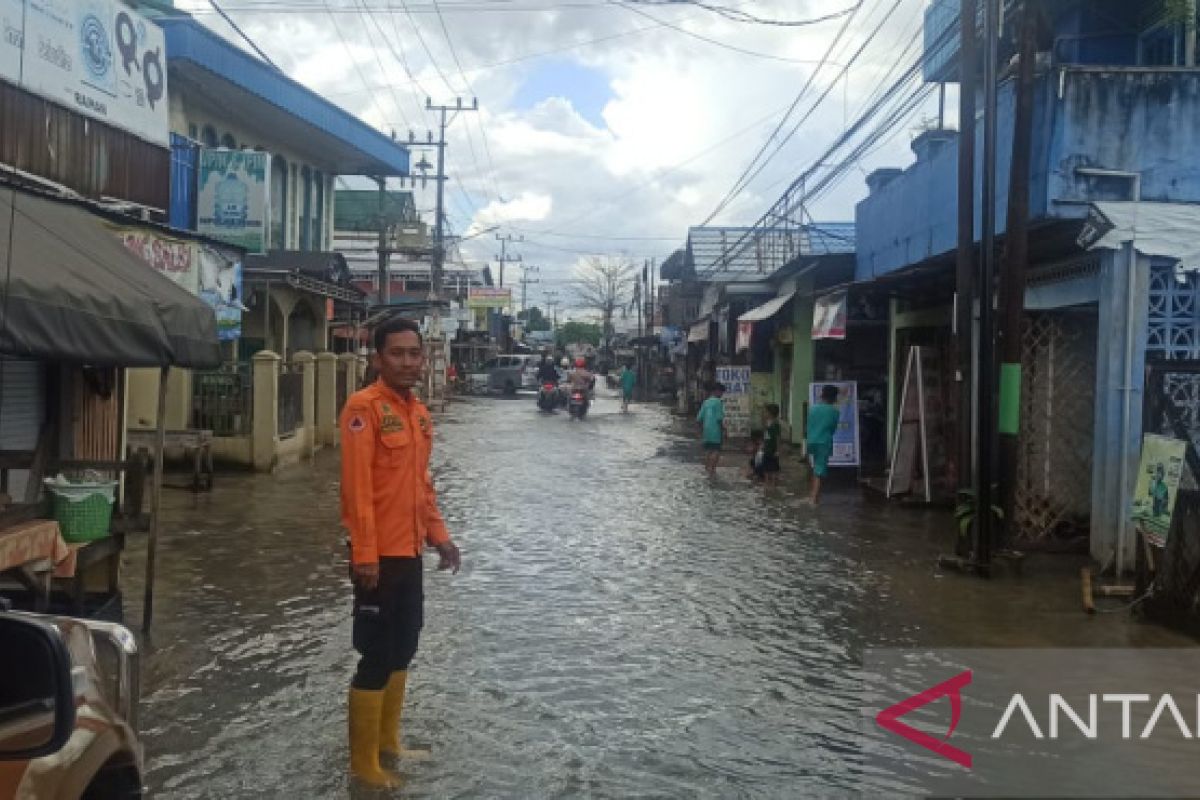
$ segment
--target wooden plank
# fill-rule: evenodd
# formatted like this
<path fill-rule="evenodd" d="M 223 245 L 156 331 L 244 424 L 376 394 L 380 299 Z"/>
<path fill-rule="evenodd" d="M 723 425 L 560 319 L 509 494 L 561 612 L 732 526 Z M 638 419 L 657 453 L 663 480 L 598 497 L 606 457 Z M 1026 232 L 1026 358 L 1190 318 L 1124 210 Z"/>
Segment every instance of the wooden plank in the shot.
<path fill-rule="evenodd" d="M 1095 614 L 1096 612 L 1092 588 L 1092 580 L 1091 571 L 1088 567 L 1081 568 L 1081 582 L 1083 605 L 1084 610 L 1088 614 Z"/>

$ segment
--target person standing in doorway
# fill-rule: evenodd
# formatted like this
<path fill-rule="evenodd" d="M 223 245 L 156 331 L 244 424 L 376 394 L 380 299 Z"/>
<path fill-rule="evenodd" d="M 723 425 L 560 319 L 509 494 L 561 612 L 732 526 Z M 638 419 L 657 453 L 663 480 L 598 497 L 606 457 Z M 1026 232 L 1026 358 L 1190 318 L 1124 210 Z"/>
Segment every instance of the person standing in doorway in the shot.
<path fill-rule="evenodd" d="M 766 404 L 764 411 L 765 421 L 762 449 L 762 459 L 759 472 L 766 486 L 777 486 L 780 470 L 780 463 L 778 455 L 778 449 L 781 436 L 781 426 L 779 420 L 780 408 L 776 403 Z"/>
<path fill-rule="evenodd" d="M 411 390 L 422 378 L 425 362 L 423 340 L 418 326 L 410 320 L 394 319 L 381 324 L 374 332 L 376 382 L 349 397 L 340 419 L 342 458 L 341 483 L 342 522 L 349 532 L 354 600 L 353 645 L 361 657 L 351 684 L 349 703 L 350 770 L 353 777 L 371 786 L 398 786 L 399 776 L 380 767 L 380 755 L 421 758 L 429 753 L 403 748 L 400 725 L 410 663 L 416 652 L 423 621 L 422 552 L 428 544 L 440 553 L 439 569 L 460 570 L 461 558 L 438 508 L 429 468 L 434 428 L 428 411 Z"/>
<path fill-rule="evenodd" d="M 622 396 L 622 413 L 627 412 L 632 401 L 637 379 L 636 372 L 628 362 L 624 367 L 620 377 Z"/>
<path fill-rule="evenodd" d="M 710 384 L 708 397 L 701 406 L 697 418 L 701 426 L 703 446 L 705 453 L 705 469 L 710 476 L 714 476 L 719 465 L 721 451 L 726 432 L 724 408 L 722 398 L 726 387 L 720 383 Z"/>
<path fill-rule="evenodd" d="M 813 474 L 811 490 L 808 502 L 813 505 L 818 505 L 822 481 L 828 475 L 828 464 L 833 447 L 833 439 L 840 422 L 840 408 L 838 404 L 839 389 L 832 385 L 826 385 L 821 388 L 820 401 L 810 407 L 807 419 L 807 434 L 806 441 Z"/>

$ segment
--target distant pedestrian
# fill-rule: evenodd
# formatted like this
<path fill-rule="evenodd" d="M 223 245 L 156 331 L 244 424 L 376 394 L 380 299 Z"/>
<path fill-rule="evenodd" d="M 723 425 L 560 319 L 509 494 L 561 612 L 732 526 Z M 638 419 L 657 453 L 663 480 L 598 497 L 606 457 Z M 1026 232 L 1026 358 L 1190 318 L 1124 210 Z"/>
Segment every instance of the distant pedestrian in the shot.
<path fill-rule="evenodd" d="M 758 476 L 763 479 L 767 486 L 777 486 L 780 469 L 778 450 L 781 435 L 781 426 L 779 421 L 780 409 L 778 404 L 766 404 L 764 411 L 765 423 Z"/>
<path fill-rule="evenodd" d="M 722 399 L 726 387 L 721 383 L 709 384 L 709 395 L 700 408 L 697 419 L 701 426 L 703 446 L 705 451 L 705 469 L 710 476 L 715 474 L 719 464 L 721 451 L 726 432 L 724 407 Z"/>
<path fill-rule="evenodd" d="M 637 379 L 636 373 L 630 364 L 626 364 L 620 376 L 620 380 L 622 395 L 622 412 L 624 413 L 628 411 L 629 406 L 632 401 Z"/>
<path fill-rule="evenodd" d="M 749 479 L 756 481 L 762 479 L 763 447 L 764 436 L 762 431 L 756 430 L 751 432 L 750 438 L 750 442 L 747 448 L 747 452 L 750 457 L 748 461 L 746 476 Z"/>
<path fill-rule="evenodd" d="M 837 403 L 839 395 L 838 387 L 831 385 L 824 385 L 820 394 L 820 402 L 811 406 L 807 417 L 807 448 L 813 472 L 811 491 L 808 501 L 814 506 L 819 502 L 822 480 L 828 473 L 828 463 L 833 447 L 833 439 L 840 422 L 840 409 Z"/>

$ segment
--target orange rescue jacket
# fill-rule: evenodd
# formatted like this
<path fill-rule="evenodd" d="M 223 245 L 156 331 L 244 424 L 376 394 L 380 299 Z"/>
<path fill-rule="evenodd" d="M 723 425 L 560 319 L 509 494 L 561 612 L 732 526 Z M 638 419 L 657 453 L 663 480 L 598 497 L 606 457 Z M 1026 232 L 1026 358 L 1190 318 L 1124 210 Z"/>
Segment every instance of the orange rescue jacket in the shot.
<path fill-rule="evenodd" d="M 433 434 L 432 420 L 426 407 L 412 395 L 404 399 L 380 380 L 349 397 L 340 418 L 342 461 L 341 502 L 343 523 L 350 533 L 353 564 L 376 563 L 381 556 L 413 557 L 421 554 L 425 542 L 436 547 L 450 539 L 438 507 L 429 468 Z"/>

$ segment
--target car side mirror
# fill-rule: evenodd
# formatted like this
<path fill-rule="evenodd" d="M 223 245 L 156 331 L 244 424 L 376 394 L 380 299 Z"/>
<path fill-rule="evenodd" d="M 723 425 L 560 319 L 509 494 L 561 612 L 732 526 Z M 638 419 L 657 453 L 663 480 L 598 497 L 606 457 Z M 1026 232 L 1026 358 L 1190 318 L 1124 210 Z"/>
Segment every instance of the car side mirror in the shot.
<path fill-rule="evenodd" d="M 0 760 L 27 760 L 51 754 L 61 749 L 71 737 L 75 724 L 76 709 L 70 655 L 59 630 L 50 624 L 18 614 L 0 612 L 0 651 L 5 655 L 0 660 Z"/>

